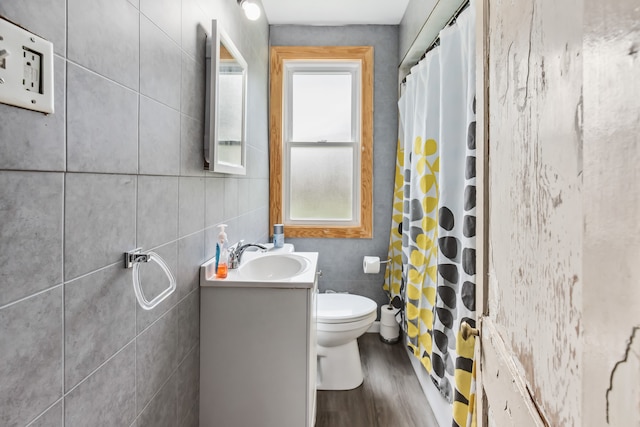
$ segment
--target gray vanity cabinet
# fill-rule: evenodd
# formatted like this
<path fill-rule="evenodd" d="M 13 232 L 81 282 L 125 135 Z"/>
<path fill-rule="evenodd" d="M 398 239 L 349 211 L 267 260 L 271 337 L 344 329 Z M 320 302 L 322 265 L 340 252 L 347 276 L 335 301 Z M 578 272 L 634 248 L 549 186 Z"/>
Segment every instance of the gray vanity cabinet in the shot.
<path fill-rule="evenodd" d="M 262 285 L 254 287 L 201 286 L 200 369 L 200 427 L 312 427 L 315 423 L 316 381 L 316 328 L 315 324 L 317 279 L 306 288 L 266 287 Z"/>

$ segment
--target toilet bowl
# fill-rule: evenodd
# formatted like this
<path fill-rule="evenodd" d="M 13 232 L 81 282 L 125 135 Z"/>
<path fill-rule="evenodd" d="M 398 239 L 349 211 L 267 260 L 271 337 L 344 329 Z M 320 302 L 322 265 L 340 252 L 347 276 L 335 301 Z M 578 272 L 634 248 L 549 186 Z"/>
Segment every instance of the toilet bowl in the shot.
<path fill-rule="evenodd" d="M 363 381 L 362 369 L 357 339 L 368 330 L 375 320 L 377 315 L 377 305 L 372 299 L 352 294 L 326 293 L 317 295 L 317 349 L 318 363 L 317 390 L 348 390 L 358 387 Z"/>

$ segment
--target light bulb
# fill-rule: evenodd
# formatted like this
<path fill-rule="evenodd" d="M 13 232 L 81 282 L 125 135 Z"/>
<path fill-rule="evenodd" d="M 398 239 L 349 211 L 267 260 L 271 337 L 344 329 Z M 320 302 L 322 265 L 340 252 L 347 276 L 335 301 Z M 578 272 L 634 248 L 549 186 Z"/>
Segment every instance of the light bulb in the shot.
<path fill-rule="evenodd" d="M 245 1 L 242 1 L 241 5 L 244 11 L 246 17 L 250 20 L 254 21 L 258 19 L 260 17 L 261 13 L 260 7 L 256 4 L 248 0 L 243 0 Z"/>

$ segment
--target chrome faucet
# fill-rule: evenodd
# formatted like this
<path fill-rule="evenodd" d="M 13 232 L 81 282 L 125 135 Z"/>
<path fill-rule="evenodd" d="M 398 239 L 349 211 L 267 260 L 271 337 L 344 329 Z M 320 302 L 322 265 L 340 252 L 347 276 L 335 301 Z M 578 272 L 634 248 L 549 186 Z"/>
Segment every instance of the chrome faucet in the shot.
<path fill-rule="evenodd" d="M 259 244 L 253 243 L 243 244 L 243 239 L 237 243 L 230 249 L 229 256 L 229 269 L 237 269 L 240 264 L 242 256 L 245 250 L 251 247 L 255 247 L 260 249 L 265 252 L 268 249 L 264 246 Z"/>

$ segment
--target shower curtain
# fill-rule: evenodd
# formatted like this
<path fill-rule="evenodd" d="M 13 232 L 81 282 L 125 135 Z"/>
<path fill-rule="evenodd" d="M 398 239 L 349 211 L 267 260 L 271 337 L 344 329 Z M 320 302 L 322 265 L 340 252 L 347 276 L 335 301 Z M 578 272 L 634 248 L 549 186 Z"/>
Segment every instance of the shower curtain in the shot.
<path fill-rule="evenodd" d="M 392 227 L 387 268 L 384 285 L 394 306 L 401 309 L 398 315 L 405 334 L 406 344 L 422 364 L 443 396 L 452 404 L 454 426 L 467 426 L 472 378 L 474 337 L 464 341 L 460 335 L 460 324 L 465 321 L 475 328 L 475 24 L 474 1 L 460 14 L 455 23 L 440 31 L 440 46 L 427 53 L 424 59 L 412 69 L 399 102 L 400 123 Z"/>

